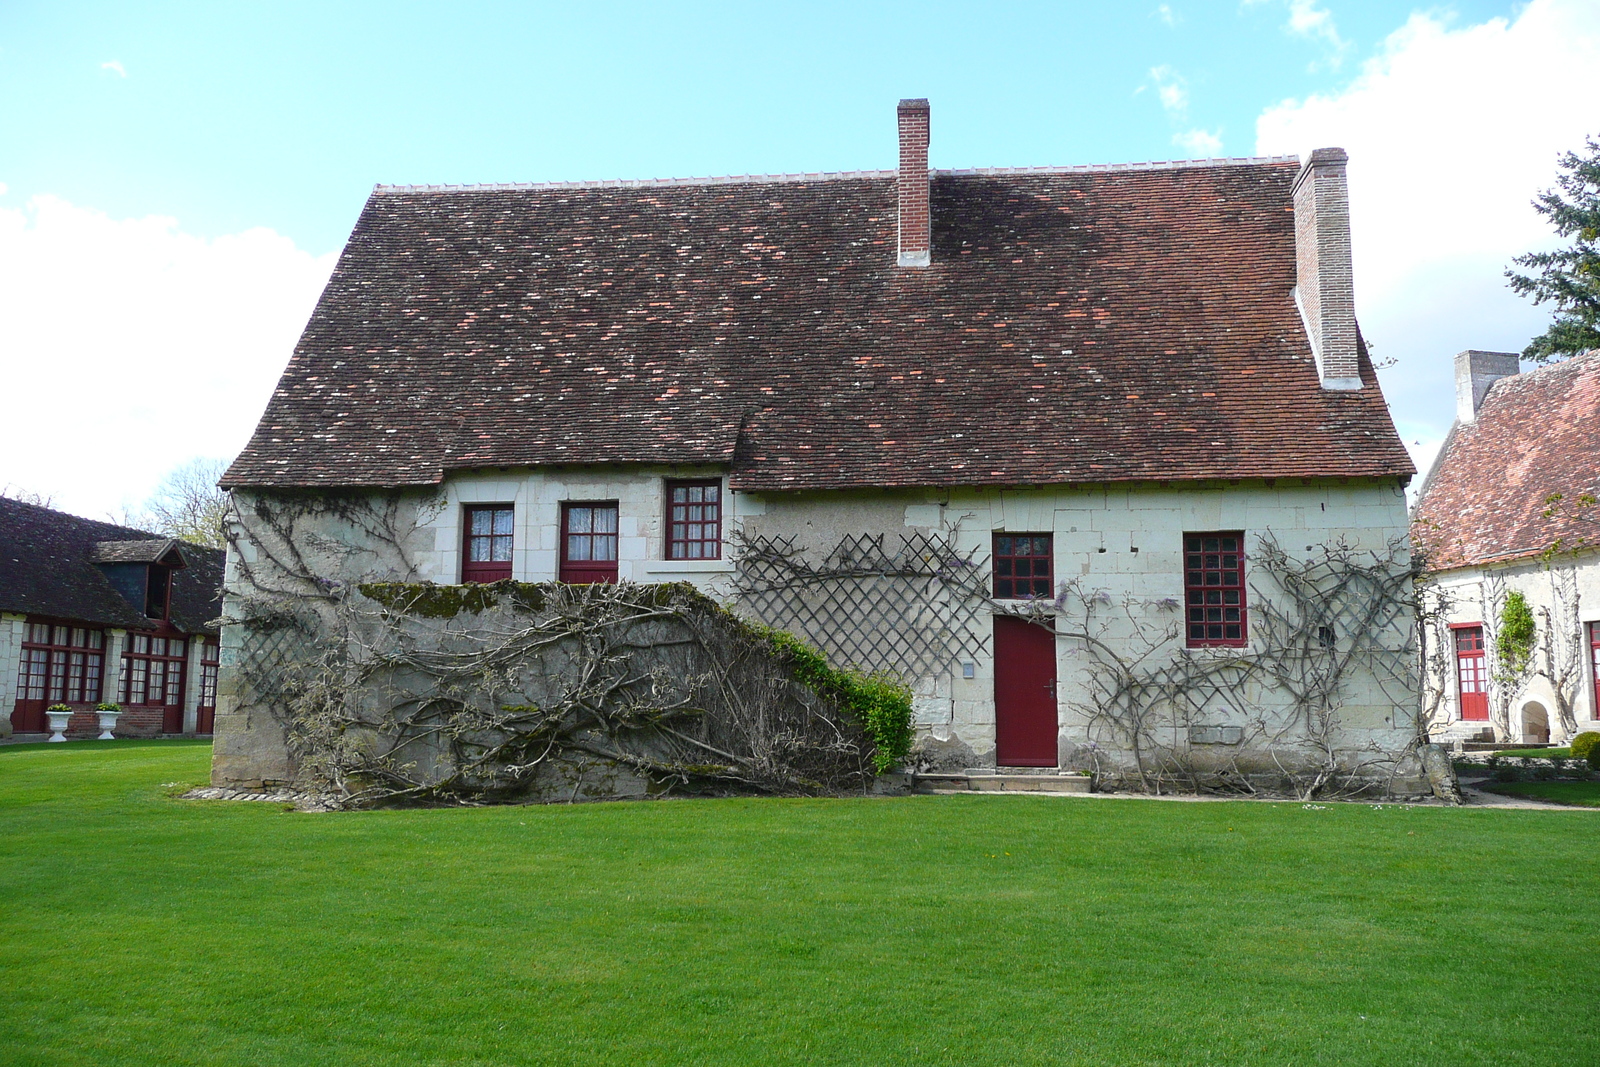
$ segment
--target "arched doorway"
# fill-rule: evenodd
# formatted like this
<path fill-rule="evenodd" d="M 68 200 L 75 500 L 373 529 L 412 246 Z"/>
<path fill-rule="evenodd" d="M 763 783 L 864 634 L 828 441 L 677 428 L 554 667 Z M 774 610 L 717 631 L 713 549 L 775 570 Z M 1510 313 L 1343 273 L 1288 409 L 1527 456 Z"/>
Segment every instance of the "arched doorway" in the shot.
<path fill-rule="evenodd" d="M 1522 741 L 1526 743 L 1548 744 L 1550 736 L 1548 714 L 1544 706 L 1537 702 L 1529 702 L 1521 709 Z"/>

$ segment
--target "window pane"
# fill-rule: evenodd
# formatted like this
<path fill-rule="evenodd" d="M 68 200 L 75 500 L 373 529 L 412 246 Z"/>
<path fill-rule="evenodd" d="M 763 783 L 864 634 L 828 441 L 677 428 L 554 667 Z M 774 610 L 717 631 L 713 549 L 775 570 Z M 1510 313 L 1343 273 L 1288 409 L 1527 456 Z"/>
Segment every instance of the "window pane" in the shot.
<path fill-rule="evenodd" d="M 618 525 L 618 508 L 595 508 L 593 511 L 594 533 L 616 534 Z"/>
<path fill-rule="evenodd" d="M 510 537 L 492 537 L 491 552 L 491 560 L 499 562 L 509 562 L 512 557 L 512 541 Z"/>
<path fill-rule="evenodd" d="M 514 513 L 512 509 L 497 509 L 492 513 L 493 519 L 493 532 L 497 535 L 510 536 L 513 532 L 513 525 Z"/>
<path fill-rule="evenodd" d="M 489 535 L 492 531 L 492 516 L 490 512 L 479 510 L 469 511 L 470 521 L 470 532 L 474 535 Z"/>

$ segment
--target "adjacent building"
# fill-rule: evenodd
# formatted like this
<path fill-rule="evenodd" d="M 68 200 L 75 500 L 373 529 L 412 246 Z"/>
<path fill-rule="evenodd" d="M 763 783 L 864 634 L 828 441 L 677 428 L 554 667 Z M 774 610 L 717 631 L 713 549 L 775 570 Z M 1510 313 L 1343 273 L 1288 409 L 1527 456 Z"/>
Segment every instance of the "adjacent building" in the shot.
<path fill-rule="evenodd" d="M 1600 693 L 1600 455 L 1600 350 L 1521 374 L 1517 354 L 1469 350 L 1456 355 L 1457 418 L 1419 494 L 1412 531 L 1428 572 L 1423 599 L 1427 610 L 1425 700 L 1434 737 L 1560 744 L 1582 730 L 1600 729 L 1597 697 Z M 1519 650 L 1504 639 L 1509 601 L 1517 593 L 1535 623 L 1531 643 Z"/>
<path fill-rule="evenodd" d="M 4 733 L 45 734 L 47 707 L 64 703 L 76 711 L 70 734 L 93 737 L 99 732 L 93 710 L 102 700 L 123 706 L 115 731 L 120 737 L 211 733 L 216 700 L 223 551 L 0 497 L 0 704 L 9 716 L 0 722 Z"/>

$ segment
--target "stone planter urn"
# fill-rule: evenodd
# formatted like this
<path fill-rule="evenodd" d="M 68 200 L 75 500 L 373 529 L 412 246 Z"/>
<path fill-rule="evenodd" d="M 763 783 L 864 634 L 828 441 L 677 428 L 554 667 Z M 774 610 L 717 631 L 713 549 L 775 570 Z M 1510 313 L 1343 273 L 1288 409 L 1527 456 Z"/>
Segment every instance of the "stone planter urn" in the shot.
<path fill-rule="evenodd" d="M 120 705 L 112 703 L 105 703 L 97 706 L 98 725 L 101 731 L 97 739 L 104 740 L 114 739 L 113 731 L 121 711 Z"/>
<path fill-rule="evenodd" d="M 73 713 L 71 708 L 64 705 L 55 705 L 46 709 L 46 714 L 48 718 L 51 731 L 49 742 L 66 742 L 64 732 Z"/>

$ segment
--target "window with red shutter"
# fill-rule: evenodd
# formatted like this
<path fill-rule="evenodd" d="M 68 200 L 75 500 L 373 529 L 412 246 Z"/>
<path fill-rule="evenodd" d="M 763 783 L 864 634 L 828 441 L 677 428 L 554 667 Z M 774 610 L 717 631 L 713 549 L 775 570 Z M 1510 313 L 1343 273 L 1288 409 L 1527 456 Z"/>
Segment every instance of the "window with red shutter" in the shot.
<path fill-rule="evenodd" d="M 562 504 L 562 533 L 560 581 L 573 584 L 615 583 L 618 576 L 618 505 L 616 501 L 598 502 L 571 502 Z"/>
<path fill-rule="evenodd" d="M 668 480 L 666 484 L 667 512 L 667 560 L 711 560 L 720 559 L 722 500 L 720 480 L 698 480 L 688 481 Z"/>
<path fill-rule="evenodd" d="M 1240 647 L 1246 644 L 1248 633 L 1242 531 L 1204 533 L 1188 533 L 1184 535 L 1186 633 L 1186 647 Z"/>
<path fill-rule="evenodd" d="M 514 507 L 506 504 L 468 505 L 464 509 L 464 536 L 462 574 L 462 583 L 488 583 L 510 579 L 512 575 L 512 554 L 514 539 Z"/>

